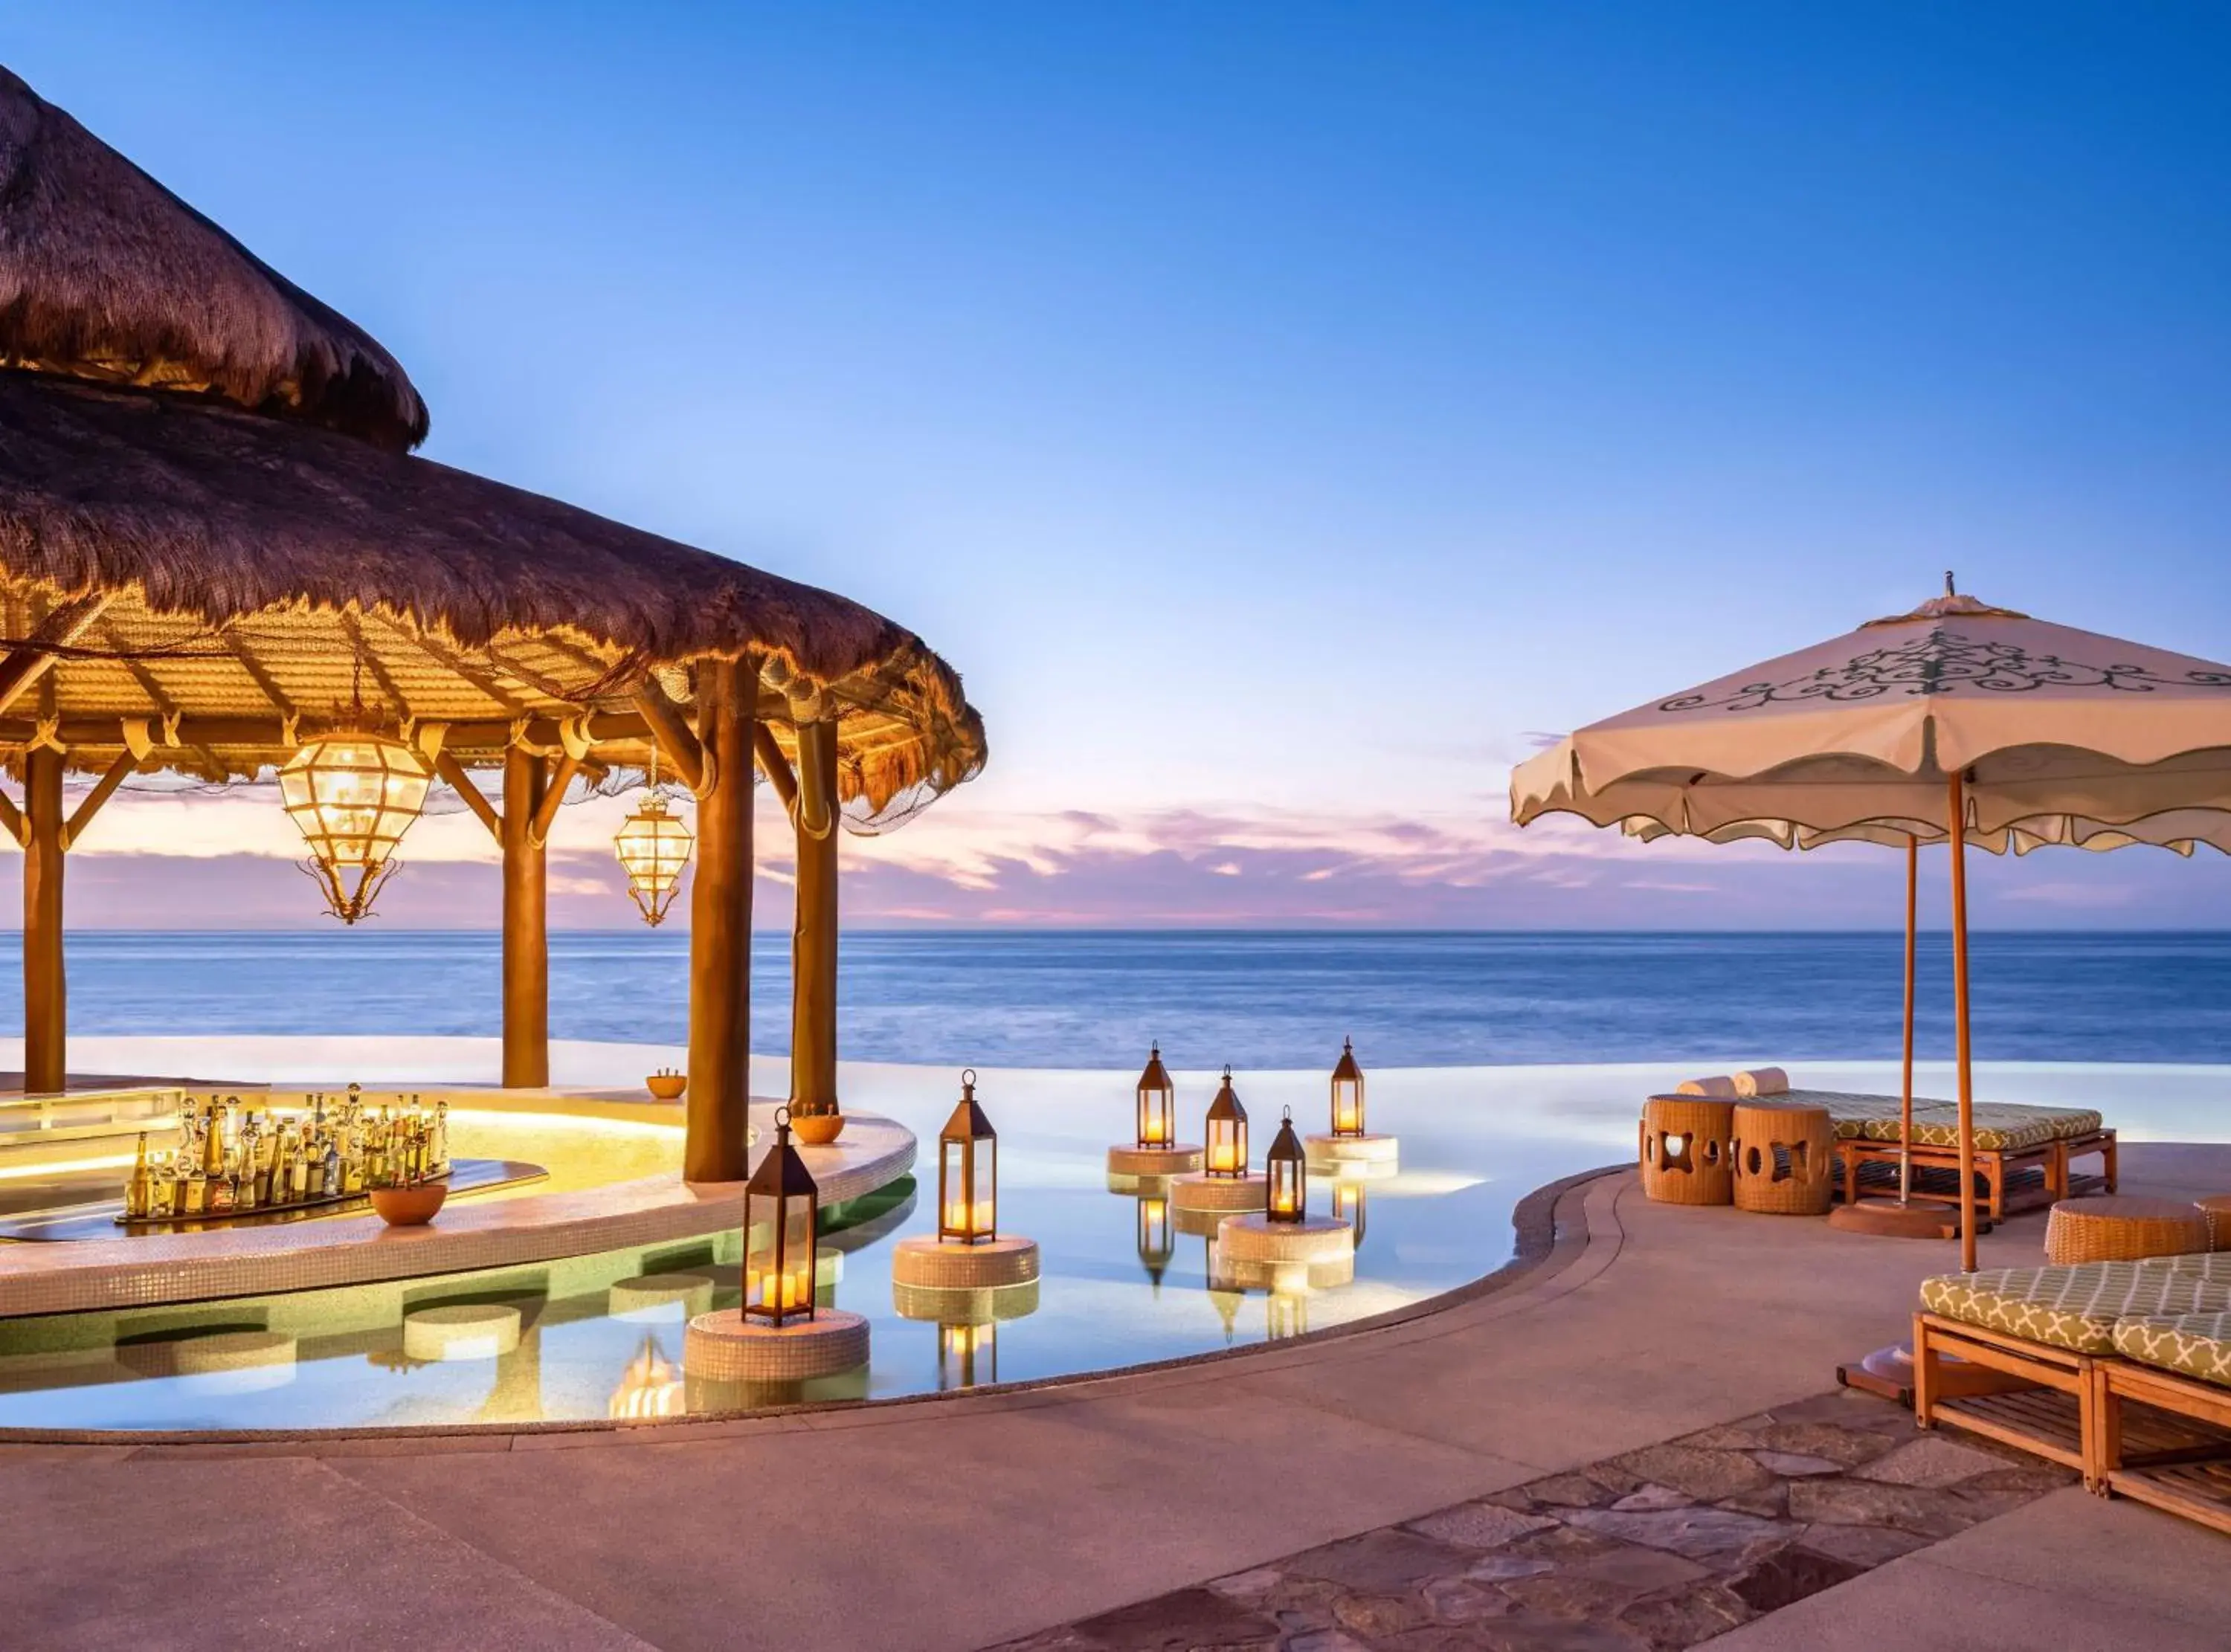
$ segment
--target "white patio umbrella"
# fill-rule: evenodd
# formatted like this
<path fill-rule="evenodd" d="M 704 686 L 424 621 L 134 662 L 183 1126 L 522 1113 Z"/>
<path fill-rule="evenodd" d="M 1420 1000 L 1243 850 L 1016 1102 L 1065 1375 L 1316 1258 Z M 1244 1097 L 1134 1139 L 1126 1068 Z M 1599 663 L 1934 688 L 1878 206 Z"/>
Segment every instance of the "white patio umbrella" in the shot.
<path fill-rule="evenodd" d="M 1976 1267 L 1965 852 L 1969 841 L 2086 842 L 2111 837 L 2173 844 L 2216 837 L 2206 817 L 2231 811 L 2231 668 L 2046 623 L 1952 592 L 1948 594 L 1914 610 L 1588 726 L 1520 766 L 1512 776 L 1512 818 L 1523 826 L 1549 812 L 1572 812 L 1599 824 L 1724 840 L 1785 832 L 1792 842 L 1892 832 L 1950 838 L 1963 1268 Z"/>

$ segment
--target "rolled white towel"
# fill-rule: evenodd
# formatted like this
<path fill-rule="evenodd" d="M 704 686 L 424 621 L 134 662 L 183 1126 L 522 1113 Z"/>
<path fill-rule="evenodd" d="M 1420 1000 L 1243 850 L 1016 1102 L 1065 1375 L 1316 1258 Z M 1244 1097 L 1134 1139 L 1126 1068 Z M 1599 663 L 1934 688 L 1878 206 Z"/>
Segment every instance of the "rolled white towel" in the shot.
<path fill-rule="evenodd" d="M 1682 1081 L 1675 1094 L 1732 1099 L 1739 1094 L 1735 1079 L 1723 1075 L 1714 1076 Z"/>
<path fill-rule="evenodd" d="M 1784 1069 L 1776 1067 L 1740 1071 L 1734 1075 L 1733 1081 L 1736 1094 L 1740 1097 L 1751 1098 L 1786 1094 L 1790 1088 L 1788 1074 Z"/>

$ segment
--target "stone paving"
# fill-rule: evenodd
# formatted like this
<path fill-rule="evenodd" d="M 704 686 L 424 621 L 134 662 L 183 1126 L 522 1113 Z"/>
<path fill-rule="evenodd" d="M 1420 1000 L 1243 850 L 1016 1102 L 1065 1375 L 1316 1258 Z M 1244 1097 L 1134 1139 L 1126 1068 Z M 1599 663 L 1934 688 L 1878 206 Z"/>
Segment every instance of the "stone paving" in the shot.
<path fill-rule="evenodd" d="M 1910 1412 L 1887 1402 L 1842 1391 L 1630 1453 L 1018 1640 L 998 1652 L 1394 1651 L 1486 1649 L 1491 1652 L 1659 1652 L 1691 1646 L 2074 1482 L 2074 1475 L 1986 1444 L 1917 1433 Z M 1270 1495 L 1310 1495 L 1306 1471 Z"/>

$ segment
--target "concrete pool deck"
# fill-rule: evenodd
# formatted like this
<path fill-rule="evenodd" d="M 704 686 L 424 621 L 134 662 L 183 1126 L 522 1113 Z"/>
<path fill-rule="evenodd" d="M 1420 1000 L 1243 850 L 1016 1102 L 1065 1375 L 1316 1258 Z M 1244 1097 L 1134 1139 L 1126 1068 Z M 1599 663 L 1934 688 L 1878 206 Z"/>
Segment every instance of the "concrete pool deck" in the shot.
<path fill-rule="evenodd" d="M 199 1629 L 222 1623 L 268 1645 L 410 1643 L 427 1648 L 980 1648 L 1070 1623 L 1703 1429 L 1820 1397 L 1839 1361 L 1901 1336 L 1918 1278 L 1954 1265 L 1950 1246 L 1854 1237 L 1816 1222 L 1649 1204 L 1625 1171 L 1579 1184 L 1559 1198 L 1555 1247 L 1512 1281 L 1391 1325 L 1262 1346 L 1170 1368 L 1003 1392 L 625 1430 L 241 1444 L 0 1447 L 0 1615 L 21 1644 L 55 1648 L 202 1643 Z M 2231 1541 L 2156 1513 L 2060 1491 L 1740 1628 L 1717 1642 L 1736 1649 L 1860 1646 L 2220 1647 L 2231 1612 Z M 2126 1190 L 2189 1195 L 2231 1188 L 2231 1147 L 2131 1146 L 2124 1156 Z M 2013 1219 L 1982 1242 L 1986 1266 L 2035 1258 L 2043 1214 Z M 193 1507 L 255 1511 L 253 1518 L 180 1519 Z"/>

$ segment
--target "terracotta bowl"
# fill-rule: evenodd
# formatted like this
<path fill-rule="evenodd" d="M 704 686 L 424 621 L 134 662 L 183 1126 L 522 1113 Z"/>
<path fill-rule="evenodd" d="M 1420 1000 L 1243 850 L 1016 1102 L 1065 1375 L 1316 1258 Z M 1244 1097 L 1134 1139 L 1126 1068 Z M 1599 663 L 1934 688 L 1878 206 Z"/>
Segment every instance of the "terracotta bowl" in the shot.
<path fill-rule="evenodd" d="M 801 1143 L 818 1145 L 833 1143 L 842 1133 L 845 1121 L 842 1113 L 812 1115 L 793 1115 L 790 1121 L 791 1132 Z"/>
<path fill-rule="evenodd" d="M 671 1101 L 681 1097 L 688 1081 L 685 1074 L 661 1073 L 648 1076 L 644 1081 L 647 1087 L 656 1099 Z"/>
<path fill-rule="evenodd" d="M 373 1188 L 368 1193 L 374 1210 L 391 1226 L 399 1227 L 427 1224 L 444 1204 L 449 1189 L 446 1182 L 434 1181 L 408 1185 Z"/>

